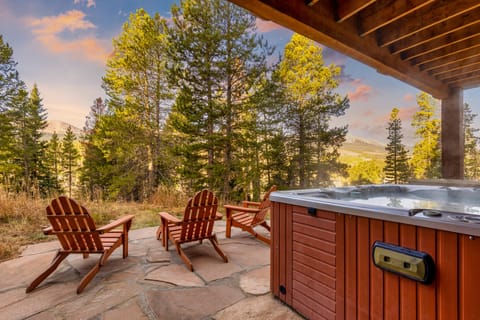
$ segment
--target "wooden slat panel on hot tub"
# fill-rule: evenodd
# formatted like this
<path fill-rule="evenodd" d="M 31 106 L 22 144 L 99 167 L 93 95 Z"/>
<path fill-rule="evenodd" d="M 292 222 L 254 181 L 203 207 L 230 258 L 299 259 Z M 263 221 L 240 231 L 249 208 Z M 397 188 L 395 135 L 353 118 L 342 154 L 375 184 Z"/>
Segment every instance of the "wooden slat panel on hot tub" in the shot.
<path fill-rule="evenodd" d="M 272 266 L 272 278 L 276 277 L 275 273 L 288 272 L 289 275 L 277 275 L 288 287 L 284 301 L 309 319 L 469 319 L 480 319 L 480 305 L 477 292 L 480 287 L 480 239 L 445 231 L 348 215 L 317 211 L 317 217 L 309 216 L 306 208 L 275 203 L 274 210 L 281 213 L 278 222 L 283 225 L 274 226 L 272 248 L 277 240 L 288 248 L 289 252 L 278 251 L 283 258 L 272 260 L 272 264 L 285 262 L 287 266 L 281 267 Z M 433 283 L 427 285 L 386 272 L 374 266 L 371 256 L 371 246 L 378 240 L 429 253 L 435 261 L 436 274 Z M 284 239 L 278 239 L 280 234 Z"/>
<path fill-rule="evenodd" d="M 306 317 L 314 319 L 320 317 L 327 319 L 335 319 L 336 309 L 336 289 L 335 244 L 336 238 L 335 233 L 336 215 L 331 213 L 320 212 L 314 217 L 307 214 L 307 208 L 293 207 L 292 218 L 292 230 L 293 234 L 292 243 L 293 254 L 292 255 L 292 280 L 293 284 L 292 301 L 292 306 Z"/>
<path fill-rule="evenodd" d="M 460 315 L 460 319 L 476 320 L 480 319 L 480 303 L 478 297 L 478 292 L 480 289 L 480 247 L 479 245 L 480 239 L 476 238 L 472 239 L 464 234 L 459 237 L 460 250 L 459 259 L 459 281 L 460 303 L 459 307 Z"/>

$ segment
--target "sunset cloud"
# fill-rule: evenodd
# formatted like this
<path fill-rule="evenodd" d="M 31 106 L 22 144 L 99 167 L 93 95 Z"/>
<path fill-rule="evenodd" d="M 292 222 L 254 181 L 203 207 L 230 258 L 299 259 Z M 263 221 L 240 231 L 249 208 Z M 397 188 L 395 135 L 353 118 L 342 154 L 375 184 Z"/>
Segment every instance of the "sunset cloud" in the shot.
<path fill-rule="evenodd" d="M 258 31 L 264 33 L 273 31 L 283 29 L 283 27 L 271 21 L 263 20 L 259 18 L 256 19 L 256 24 Z"/>
<path fill-rule="evenodd" d="M 97 28 L 94 24 L 85 19 L 85 14 L 78 10 L 71 10 L 56 16 L 49 16 L 41 18 L 27 18 L 26 21 L 28 26 L 32 28 L 32 32 L 36 39 L 48 50 L 53 53 L 68 54 L 87 59 L 92 61 L 105 62 L 109 53 L 105 46 L 97 39 L 91 36 L 78 37 L 78 32 Z M 69 31 L 76 39 L 65 39 L 60 36 L 66 31 Z"/>
<path fill-rule="evenodd" d="M 368 101 L 372 88 L 371 86 L 363 84 L 361 84 L 356 87 L 354 92 L 349 92 L 348 95 L 350 101 Z"/>

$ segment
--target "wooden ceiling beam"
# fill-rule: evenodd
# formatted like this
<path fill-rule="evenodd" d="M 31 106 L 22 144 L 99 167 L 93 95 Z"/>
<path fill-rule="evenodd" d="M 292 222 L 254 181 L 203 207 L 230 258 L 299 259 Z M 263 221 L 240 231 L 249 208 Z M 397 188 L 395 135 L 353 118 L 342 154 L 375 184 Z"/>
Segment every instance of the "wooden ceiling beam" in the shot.
<path fill-rule="evenodd" d="M 391 52 L 394 54 L 400 53 L 404 51 L 425 43 L 442 37 L 446 35 L 476 24 L 479 24 L 480 8 L 474 10 L 445 21 L 439 24 L 437 24 L 429 28 L 418 32 L 412 35 L 395 42 L 389 46 Z"/>
<path fill-rule="evenodd" d="M 442 74 L 448 73 L 462 68 L 467 67 L 473 66 L 479 64 L 480 66 L 480 51 L 477 56 L 471 57 L 467 59 L 460 60 L 454 61 L 452 63 L 441 66 L 436 68 L 432 68 L 429 72 L 432 76 L 438 76 Z"/>
<path fill-rule="evenodd" d="M 362 36 L 366 36 L 374 31 L 402 18 L 434 2 L 436 0 L 387 0 L 383 1 L 379 1 L 359 13 L 359 17 L 358 19 L 360 24 L 359 29 L 359 34 Z"/>
<path fill-rule="evenodd" d="M 396 21 L 379 30 L 378 35 L 378 44 L 381 46 L 386 46 L 433 26 L 468 12 L 469 11 L 480 7 L 480 1 L 476 0 L 460 0 L 456 1 L 446 0 L 437 0 L 435 2 L 423 7 L 412 14 L 402 19 Z"/>
<path fill-rule="evenodd" d="M 458 52 L 452 55 L 448 56 L 432 61 L 419 65 L 421 71 L 429 71 L 438 68 L 443 67 L 447 67 L 451 64 L 457 62 L 462 63 L 463 60 L 472 59 L 477 59 L 480 55 L 480 51 L 478 47 L 474 47 L 460 52 Z"/>
<path fill-rule="evenodd" d="M 452 87 L 453 86 L 460 87 L 464 89 L 468 89 L 477 88 L 480 82 L 480 75 L 479 77 L 466 80 L 459 81 L 450 83 Z"/>
<path fill-rule="evenodd" d="M 337 0 L 336 19 L 337 22 L 342 22 L 354 15 L 358 13 L 359 11 L 376 2 L 376 0 Z"/>
<path fill-rule="evenodd" d="M 440 80 L 449 82 L 449 78 L 450 79 L 467 75 L 473 72 L 479 71 L 480 69 L 480 62 L 475 63 L 477 64 L 471 64 L 471 65 L 456 69 L 452 70 L 448 72 L 436 75 L 435 77 Z"/>
<path fill-rule="evenodd" d="M 480 78 L 480 71 L 478 70 L 471 72 L 466 74 L 453 77 L 443 80 L 446 81 L 452 84 L 456 84 Z"/>
<path fill-rule="evenodd" d="M 475 24 L 475 25 L 465 28 L 459 30 L 455 32 L 448 34 L 444 36 L 427 42 L 422 45 L 412 48 L 401 53 L 402 59 L 409 60 L 443 48 L 452 46 L 458 43 L 466 42 L 467 40 L 477 38 L 480 36 L 480 23 Z"/>
<path fill-rule="evenodd" d="M 465 41 L 431 52 L 422 55 L 415 58 L 410 61 L 412 65 L 423 65 L 429 62 L 441 59 L 446 57 L 455 55 L 460 53 L 466 51 L 473 49 L 479 50 L 480 44 L 480 37 L 476 36 L 478 37 L 471 38 Z"/>

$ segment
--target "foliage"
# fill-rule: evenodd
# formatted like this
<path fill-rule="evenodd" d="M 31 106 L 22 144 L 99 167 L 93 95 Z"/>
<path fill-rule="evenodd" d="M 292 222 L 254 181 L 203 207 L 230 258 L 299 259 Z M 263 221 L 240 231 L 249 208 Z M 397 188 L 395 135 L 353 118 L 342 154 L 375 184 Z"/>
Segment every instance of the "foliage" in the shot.
<path fill-rule="evenodd" d="M 403 136 L 402 131 L 401 121 L 398 116 L 399 111 L 397 108 L 393 108 L 390 115 L 390 119 L 387 127 L 388 133 L 388 142 L 385 149 L 387 153 L 385 162 L 385 166 L 383 170 L 385 174 L 385 181 L 388 183 L 404 183 L 408 182 L 410 175 L 410 170 L 408 160 L 408 151 L 402 142 Z"/>
<path fill-rule="evenodd" d="M 477 136 L 479 129 L 473 127 L 474 121 L 477 115 L 472 112 L 472 110 L 468 104 L 464 104 L 464 115 L 463 119 L 464 131 L 464 170 L 465 178 L 474 180 L 478 180 L 480 177 L 480 160 L 479 137 Z"/>
<path fill-rule="evenodd" d="M 72 189 L 75 178 L 76 170 L 78 163 L 79 157 L 79 153 L 74 144 L 76 138 L 72 130 L 71 126 L 69 126 L 64 137 L 62 141 L 61 158 L 61 163 L 64 175 L 66 177 L 66 181 L 68 194 L 71 198 L 72 195 Z"/>
<path fill-rule="evenodd" d="M 94 133 L 93 142 L 106 159 L 103 165 L 109 166 L 108 173 L 103 177 L 109 177 L 109 192 L 113 197 L 136 200 L 144 199 L 153 193 L 160 180 L 169 180 L 169 174 L 165 162 L 166 156 L 164 146 L 166 142 L 162 135 L 162 128 L 165 121 L 166 105 L 171 95 L 166 79 L 166 21 L 157 14 L 153 18 L 142 8 L 130 15 L 129 20 L 124 24 L 121 35 L 113 41 L 114 55 L 107 61 L 107 71 L 103 81 L 103 86 L 108 97 L 108 112 L 98 119 Z"/>
<path fill-rule="evenodd" d="M 362 161 L 355 164 L 348 168 L 348 180 L 350 185 L 376 184 L 382 183 L 383 180 L 382 163 L 378 161 L 374 160 L 370 160 L 366 161 Z"/>
<path fill-rule="evenodd" d="M 254 179 L 258 180 L 258 170 L 251 168 L 251 159 L 256 159 L 255 152 L 251 148 L 257 139 L 257 132 L 255 120 L 257 113 L 256 107 L 250 103 L 257 83 L 266 67 L 266 56 L 270 50 L 268 46 L 256 33 L 255 18 L 242 9 L 225 1 L 215 0 L 205 0 L 199 1 L 185 0 L 179 6 L 172 7 L 173 25 L 170 31 L 170 56 L 173 62 L 171 70 L 171 79 L 178 87 L 178 93 L 168 121 L 172 140 L 175 141 L 174 151 L 180 164 L 178 171 L 188 190 L 195 190 L 205 186 L 218 191 L 222 197 L 228 197 L 232 191 L 241 192 Z"/>
<path fill-rule="evenodd" d="M 295 33 L 285 48 L 285 56 L 276 71 L 283 90 L 284 101 L 282 110 L 284 131 L 287 135 L 287 144 L 289 148 L 290 160 L 290 185 L 299 187 L 322 186 L 330 184 L 330 176 L 334 173 L 342 173 L 346 167 L 338 161 L 339 154 L 338 149 L 346 139 L 347 127 L 329 127 L 331 118 L 343 115 L 349 106 L 348 97 L 342 97 L 333 91 L 338 85 L 337 78 L 340 74 L 340 68 L 334 65 L 324 66 L 321 48 L 308 39 Z"/>
<path fill-rule="evenodd" d="M 413 155 L 411 160 L 411 164 L 415 178 L 420 179 L 425 179 L 440 178 L 441 174 L 440 170 L 441 166 L 440 135 L 440 120 L 436 118 L 437 105 L 431 96 L 423 92 L 417 96 L 417 102 L 419 109 L 413 116 L 412 126 L 416 129 L 415 134 L 420 140 L 415 145 L 413 151 Z"/>

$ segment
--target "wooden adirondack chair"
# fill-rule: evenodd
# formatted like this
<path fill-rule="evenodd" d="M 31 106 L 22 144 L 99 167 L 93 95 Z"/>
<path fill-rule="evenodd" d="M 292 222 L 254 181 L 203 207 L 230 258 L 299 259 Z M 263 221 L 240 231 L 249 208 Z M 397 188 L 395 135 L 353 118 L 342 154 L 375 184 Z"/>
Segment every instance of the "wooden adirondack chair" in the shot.
<path fill-rule="evenodd" d="M 168 240 L 171 240 L 174 244 L 178 253 L 188 268 L 193 272 L 193 265 L 182 249 L 181 244 L 194 241 L 201 241 L 205 239 L 210 240 L 214 248 L 224 261 L 228 263 L 228 258 L 220 248 L 216 236 L 213 232 L 214 222 L 222 216 L 217 214 L 218 200 L 212 192 L 207 190 L 202 190 L 194 195 L 194 197 L 189 200 L 184 212 L 184 218 L 181 220 L 165 212 L 160 212 L 161 226 L 157 232 L 157 238 L 162 235 L 162 243 L 168 252 Z"/>
<path fill-rule="evenodd" d="M 243 201 L 242 206 L 230 205 L 224 205 L 226 212 L 226 237 L 231 238 L 231 227 L 237 227 L 252 234 L 255 237 L 269 245 L 270 245 L 270 239 L 258 233 L 254 230 L 254 227 L 261 226 L 270 231 L 270 227 L 266 221 L 266 216 L 270 209 L 271 205 L 269 197 L 271 193 L 276 190 L 276 186 L 274 184 L 264 196 L 262 202 Z"/>
<path fill-rule="evenodd" d="M 26 291 L 28 293 L 35 289 L 42 281 L 48 277 L 69 254 L 83 254 L 84 258 L 87 258 L 89 254 L 101 254 L 98 262 L 82 279 L 77 289 L 77 294 L 81 293 L 103 265 L 114 250 L 123 244 L 123 258 L 128 257 L 128 232 L 131 226 L 133 215 L 128 215 L 100 228 L 96 228 L 93 220 L 86 209 L 74 200 L 61 195 L 60 197 L 52 200 L 50 205 L 46 208 L 47 216 L 51 226 L 43 230 L 45 235 L 56 235 L 62 247 L 57 253 L 49 267 L 32 282 Z"/>

